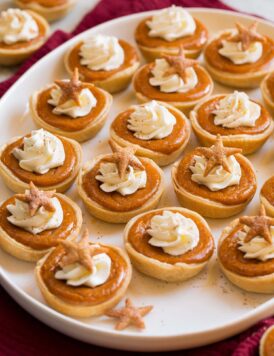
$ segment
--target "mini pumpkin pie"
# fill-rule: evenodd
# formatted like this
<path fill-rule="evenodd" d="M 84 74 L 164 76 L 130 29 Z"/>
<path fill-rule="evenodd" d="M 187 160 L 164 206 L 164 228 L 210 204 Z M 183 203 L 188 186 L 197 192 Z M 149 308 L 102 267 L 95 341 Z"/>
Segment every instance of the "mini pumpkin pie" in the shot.
<path fill-rule="evenodd" d="M 54 249 L 41 260 L 38 263 L 35 271 L 38 285 L 46 301 L 51 307 L 64 314 L 77 317 L 88 317 L 103 314 L 115 306 L 123 297 L 131 280 L 132 270 L 130 262 L 128 257 L 124 251 L 118 247 L 99 243 L 93 243 L 89 242 L 88 233 L 86 229 L 80 241 L 63 241 Z"/>
<path fill-rule="evenodd" d="M 124 233 L 124 239 L 125 247 L 134 266 L 140 271 L 145 274 L 158 279 L 170 282 L 177 282 L 186 280 L 191 278 L 200 272 L 207 264 L 214 251 L 214 241 L 209 227 L 206 221 L 198 214 L 192 211 L 181 208 L 162 208 L 141 214 L 130 220 L 126 226 Z"/>
<path fill-rule="evenodd" d="M 262 336 L 261 341 L 260 339 L 259 355 L 262 356 L 272 356 L 274 353 L 274 325 L 271 325 L 273 326 L 268 327 Z"/>
<path fill-rule="evenodd" d="M 273 40 L 266 36 L 260 35 L 257 31 L 257 21 L 248 28 L 239 23 L 236 24 L 236 29 L 228 29 L 217 34 L 206 46 L 204 51 L 204 55 L 206 66 L 213 79 L 227 86 L 243 88 L 254 88 L 259 86 L 262 79 L 273 69 L 274 51 L 274 44 Z"/>
<path fill-rule="evenodd" d="M 223 232 L 220 238 L 218 248 L 218 256 L 220 267 L 228 279 L 234 284 L 243 289 L 251 292 L 264 293 L 274 293 L 274 218 L 267 217 L 265 213 L 265 207 L 261 205 L 259 214 L 255 216 L 244 216 L 239 219 L 234 220 Z"/>
<path fill-rule="evenodd" d="M 158 11 L 153 15 L 141 21 L 137 27 L 135 33 L 135 39 L 139 48 L 144 56 L 149 61 L 161 57 L 163 53 L 170 55 L 176 55 L 179 46 L 183 45 L 186 51 L 186 56 L 190 58 L 197 58 L 200 54 L 208 38 L 208 32 L 205 26 L 198 20 L 192 17 L 189 12 L 178 6 L 171 6 L 171 7 Z"/>
<path fill-rule="evenodd" d="M 45 19 L 39 15 L 31 11 L 23 11 L 19 9 L 12 9 L 13 8 L 0 12 L 0 65 L 10 66 L 15 65 L 20 63 L 29 57 L 44 44 L 49 32 L 49 26 Z"/>
<path fill-rule="evenodd" d="M 147 158 L 137 158 L 134 154 L 136 149 L 132 146 L 122 148 L 113 142 L 109 142 L 114 153 L 99 156 L 85 164 L 78 176 L 78 191 L 88 210 L 92 215 L 107 222 L 118 223 L 124 223 L 134 216 L 145 211 L 152 209 L 158 204 L 164 189 L 164 179 L 162 170 L 157 166 L 155 162 Z"/>
<path fill-rule="evenodd" d="M 56 136 L 42 129 L 32 131 L 30 134 L 23 137 L 16 137 L 12 139 L 6 144 L 0 148 L 0 174 L 8 188 L 17 193 L 22 193 L 27 189 L 30 182 L 32 182 L 38 187 L 44 190 L 55 190 L 59 192 L 64 192 L 70 187 L 76 178 L 80 168 L 82 160 L 82 150 L 80 146 L 76 141 L 66 138 L 60 136 Z"/>
<path fill-rule="evenodd" d="M 67 71 L 71 74 L 76 66 L 79 69 L 80 77 L 84 82 L 92 83 L 101 88 L 111 93 L 116 93 L 126 88 L 129 84 L 134 73 L 139 66 L 139 58 L 136 49 L 131 45 L 125 41 L 112 36 L 107 36 L 97 34 L 99 35 L 93 35 L 77 43 L 68 51 L 65 57 L 65 64 Z"/>
<path fill-rule="evenodd" d="M 107 118 L 112 102 L 112 96 L 105 91 L 94 86 L 93 84 L 80 82 L 78 76 L 78 69 L 76 68 L 71 80 L 59 80 L 43 89 L 34 93 L 30 100 L 30 108 L 33 120 L 39 126 L 52 133 L 71 138 L 81 142 L 91 138 L 96 135 L 98 131 L 102 128 Z"/>
<path fill-rule="evenodd" d="M 152 101 L 145 104 L 132 106 L 127 110 L 119 114 L 112 123 L 110 130 L 110 140 L 122 147 L 134 145 L 137 155 L 153 159 L 158 165 L 163 166 L 171 163 L 179 156 L 186 146 L 190 137 L 190 126 L 187 118 L 183 113 L 170 105 L 160 102 Z"/>
<path fill-rule="evenodd" d="M 54 191 L 41 191 L 31 182 L 29 189 L 23 194 L 16 194 L 4 202 L 0 208 L 0 245 L 5 251 L 19 259 L 27 261 L 37 261 L 47 253 L 53 247 L 57 245 L 62 240 L 71 240 L 79 233 L 82 223 L 82 214 L 80 209 L 72 200 L 65 196 Z"/>
<path fill-rule="evenodd" d="M 261 201 L 265 208 L 268 215 L 274 217 L 274 176 L 272 176 L 265 182 L 262 188 L 260 193 L 260 197 Z"/>
<path fill-rule="evenodd" d="M 46 18 L 49 21 L 54 21 L 63 17 L 69 13 L 72 9 L 77 1 L 78 0 L 14 0 L 16 5 L 22 9 L 28 9 L 32 10 Z"/>
<path fill-rule="evenodd" d="M 153 99 L 169 103 L 181 110 L 187 113 L 201 100 L 208 97 L 212 93 L 213 87 L 213 82 L 209 75 L 204 68 L 200 66 L 196 60 L 185 58 L 184 49 L 181 47 L 178 54 L 173 56 L 164 55 L 153 62 L 143 65 L 135 74 L 133 80 L 133 87 L 138 100 L 141 102 L 146 102 Z"/>
<path fill-rule="evenodd" d="M 261 84 L 261 92 L 266 106 L 272 115 L 274 116 L 274 72 L 272 72 L 265 77 Z"/>
<path fill-rule="evenodd" d="M 183 157 L 181 161 L 175 163 L 172 169 L 172 178 L 175 192 L 181 205 L 197 212 L 206 217 L 217 218 L 225 218 L 236 214 L 243 210 L 253 197 L 256 191 L 257 184 L 254 170 L 250 161 L 240 154 L 241 149 L 224 147 L 222 141 L 221 136 L 217 136 L 217 140 L 212 147 L 198 147 Z"/>
<path fill-rule="evenodd" d="M 198 104 L 190 114 L 190 118 L 193 129 L 200 142 L 205 146 L 209 146 L 213 144 L 218 134 L 222 135 L 224 146 L 237 147 L 242 149 L 243 154 L 249 154 L 254 152 L 262 146 L 272 133 L 274 128 L 274 123 L 268 111 L 259 103 L 250 99 L 246 93 L 242 92 L 234 91 L 234 93 L 228 94 L 221 94 L 215 95 Z"/>

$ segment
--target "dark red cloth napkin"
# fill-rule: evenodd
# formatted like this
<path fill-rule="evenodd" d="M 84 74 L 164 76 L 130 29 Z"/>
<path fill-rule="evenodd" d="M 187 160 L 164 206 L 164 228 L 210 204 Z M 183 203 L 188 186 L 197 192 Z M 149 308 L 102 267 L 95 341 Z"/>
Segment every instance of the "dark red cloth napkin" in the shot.
<path fill-rule="evenodd" d="M 46 356 L 75 355 L 79 356 L 91 354 L 96 356 L 101 355 L 111 354 L 115 356 L 128 354 L 125 352 L 113 351 L 79 342 L 63 335 L 41 323 L 27 313 L 9 297 L 9 296 L 0 286 L 0 356 L 26 356 L 33 355 Z M 233 10 L 217 0 L 113 0 L 102 0 L 91 12 L 86 15 L 73 32 L 69 34 L 62 31 L 57 31 L 53 34 L 42 48 L 38 51 L 20 67 L 15 75 L 0 84 L 0 96 L 2 96 L 13 83 L 38 60 L 64 42 L 75 35 L 96 25 L 114 18 L 134 13 L 167 7 L 173 4 L 192 7 L 206 7 Z M 258 354 L 258 346 L 261 336 L 267 327 L 274 324 L 274 316 L 259 323 L 243 333 L 224 341 L 204 347 L 183 351 L 174 352 L 173 355 L 200 356 L 254 356 Z"/>

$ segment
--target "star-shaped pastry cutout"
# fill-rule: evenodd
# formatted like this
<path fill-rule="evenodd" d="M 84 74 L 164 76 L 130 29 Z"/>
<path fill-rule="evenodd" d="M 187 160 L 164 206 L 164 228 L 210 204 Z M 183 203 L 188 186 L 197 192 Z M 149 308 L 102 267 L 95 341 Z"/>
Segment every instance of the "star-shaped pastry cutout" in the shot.
<path fill-rule="evenodd" d="M 235 154 L 242 152 L 243 151 L 239 148 L 225 147 L 223 145 L 222 138 L 218 133 L 216 141 L 213 146 L 209 147 L 200 147 L 199 150 L 203 156 L 207 159 L 207 164 L 204 172 L 204 176 L 206 177 L 214 167 L 221 165 L 227 172 L 230 172 L 230 170 L 228 162 L 228 157 Z"/>
<path fill-rule="evenodd" d="M 244 242 L 248 242 L 252 240 L 254 237 L 259 236 L 269 243 L 272 244 L 272 239 L 270 229 L 271 226 L 274 226 L 274 218 L 273 218 L 266 216 L 265 206 L 262 203 L 260 207 L 259 215 L 255 216 L 244 216 L 239 219 L 239 222 L 249 227 L 249 230 L 244 240 Z"/>
<path fill-rule="evenodd" d="M 166 76 L 173 74 L 178 74 L 186 83 L 187 77 L 186 69 L 193 66 L 197 65 L 198 61 L 196 60 L 190 59 L 185 57 L 184 50 L 183 46 L 180 46 L 179 51 L 177 56 L 163 55 L 162 58 L 164 58 L 168 63 L 170 67 L 165 73 L 165 77 Z"/>
<path fill-rule="evenodd" d="M 111 309 L 104 314 L 110 317 L 119 319 L 115 327 L 116 330 L 122 330 L 129 326 L 129 325 L 133 325 L 137 327 L 138 328 L 143 329 L 145 328 L 145 324 L 143 320 L 143 317 L 149 313 L 153 308 L 153 306 L 152 305 L 143 307 L 135 307 L 132 302 L 128 297 L 125 302 L 125 306 L 123 308 L 117 309 Z"/>
<path fill-rule="evenodd" d="M 65 250 L 65 253 L 59 262 L 60 267 L 64 267 L 71 264 L 78 263 L 87 268 L 87 270 L 92 271 L 93 269 L 93 260 L 92 258 L 94 250 L 94 246 L 89 244 L 89 236 L 88 231 L 89 230 L 85 229 L 79 242 L 65 240 L 61 242 Z"/>
<path fill-rule="evenodd" d="M 257 33 L 257 30 L 258 22 L 255 22 L 248 27 L 245 26 L 240 23 L 236 23 L 237 31 L 239 32 L 235 35 L 233 35 L 229 38 L 236 42 L 241 42 L 243 51 L 247 50 L 250 46 L 252 42 L 257 40 L 262 41 L 264 41 L 264 37 L 261 35 Z"/>
<path fill-rule="evenodd" d="M 33 183 L 34 182 L 30 182 L 29 187 L 29 191 L 24 194 L 18 194 L 16 197 L 20 200 L 29 204 L 30 216 L 34 216 L 39 209 L 40 207 L 44 207 L 47 211 L 51 212 L 55 212 L 55 208 L 51 200 L 55 193 L 55 189 L 54 191 L 43 191 L 38 189 Z"/>
<path fill-rule="evenodd" d="M 109 143 L 113 152 L 113 154 L 109 157 L 104 158 L 105 163 L 106 162 L 111 162 L 116 164 L 118 168 L 119 175 L 123 180 L 125 177 L 128 166 L 142 170 L 144 170 L 144 167 L 135 155 L 136 150 L 133 146 L 121 147 L 112 141 L 109 142 Z"/>
<path fill-rule="evenodd" d="M 79 104 L 80 106 L 80 94 L 83 88 L 82 82 L 79 79 L 79 73 L 78 68 L 75 68 L 72 77 L 69 81 L 60 80 L 56 80 L 55 82 L 60 88 L 62 92 L 62 95 L 59 102 L 59 106 L 70 100 L 74 100 L 78 106 Z"/>

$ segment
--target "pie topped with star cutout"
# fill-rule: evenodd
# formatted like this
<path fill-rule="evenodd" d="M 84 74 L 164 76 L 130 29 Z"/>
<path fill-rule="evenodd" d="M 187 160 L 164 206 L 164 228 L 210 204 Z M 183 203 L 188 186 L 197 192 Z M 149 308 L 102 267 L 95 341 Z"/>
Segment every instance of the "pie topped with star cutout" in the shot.
<path fill-rule="evenodd" d="M 39 126 L 53 133 L 77 140 L 81 142 L 91 138 L 96 135 L 105 123 L 112 103 L 112 96 L 107 92 L 90 83 L 84 83 L 79 80 L 78 70 L 76 67 L 70 80 L 56 80 L 54 84 L 51 84 L 41 90 L 34 93 L 30 100 L 30 108 L 34 122 Z"/>
<path fill-rule="evenodd" d="M 63 241 L 54 249 L 38 262 L 36 269 L 36 276 L 38 284 L 43 296 L 48 304 L 55 309 L 64 314 L 79 317 L 87 317 L 104 314 L 118 303 L 125 294 L 131 279 L 132 270 L 130 262 L 125 252 L 121 249 L 115 246 L 105 244 L 90 242 L 89 235 L 86 228 L 80 240 L 68 241 Z"/>
<path fill-rule="evenodd" d="M 122 148 L 113 142 L 109 142 L 114 153 L 105 155 L 101 155 L 86 163 L 80 172 L 77 183 L 78 185 L 78 191 L 86 206 L 89 212 L 96 217 L 107 222 L 120 223 L 124 223 L 137 214 L 151 209 L 157 205 L 162 194 L 164 185 L 163 172 L 151 159 L 134 156 L 135 150 L 134 146 L 130 146 Z"/>
<path fill-rule="evenodd" d="M 263 205 L 261 205 L 258 215 L 250 216 L 243 216 L 233 221 L 223 232 L 219 241 L 218 252 L 219 263 L 223 271 L 230 281 L 245 290 L 260 293 L 274 293 L 274 287 L 274 218 L 267 216 Z"/>
<path fill-rule="evenodd" d="M 269 72 L 273 70 L 274 48 L 274 43 L 271 38 L 258 32 L 257 27 L 257 21 L 247 26 L 240 23 L 236 23 L 235 28 L 226 30 L 219 33 L 207 44 L 204 53 L 206 66 L 213 79 L 227 86 L 243 88 L 249 88 L 258 87 L 261 81 Z"/>
<path fill-rule="evenodd" d="M 241 149 L 236 148 L 224 147 L 222 141 L 221 136 L 217 136 L 217 139 L 212 147 L 198 147 L 186 155 L 172 167 L 172 177 L 174 188 L 181 205 L 198 212 L 203 216 L 215 218 L 222 218 L 234 215 L 243 210 L 255 194 L 257 186 L 256 178 L 254 170 L 250 161 L 245 158 L 241 153 Z"/>
<path fill-rule="evenodd" d="M 82 223 L 82 214 L 80 208 L 71 199 L 64 195 L 51 191 L 46 192 L 38 189 L 32 182 L 24 194 L 17 194 L 3 202 L 0 208 L 0 245 L 4 250 L 17 258 L 28 261 L 37 261 L 47 253 L 51 248 L 55 246 L 62 240 L 73 239 L 75 235 L 79 233 Z"/>

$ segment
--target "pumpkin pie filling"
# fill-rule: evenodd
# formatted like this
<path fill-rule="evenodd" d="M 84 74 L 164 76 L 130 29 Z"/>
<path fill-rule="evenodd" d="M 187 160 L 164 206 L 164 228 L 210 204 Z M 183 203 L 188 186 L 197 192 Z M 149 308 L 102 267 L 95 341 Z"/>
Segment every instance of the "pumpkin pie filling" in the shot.
<path fill-rule="evenodd" d="M 82 186 L 88 197 L 105 208 L 117 212 L 125 212 L 137 209 L 141 207 L 156 193 L 159 188 L 161 182 L 161 178 L 158 170 L 149 163 L 143 159 L 139 158 L 147 173 L 147 182 L 145 188 L 138 189 L 136 192 L 130 195 L 124 196 L 117 192 L 113 192 L 107 193 L 103 191 L 100 187 L 101 183 L 95 178 L 99 171 L 100 165 L 103 161 L 103 159 L 96 163 L 92 169 L 83 176 L 82 181 Z"/>
<path fill-rule="evenodd" d="M 13 44 L 7 44 L 3 42 L 0 42 L 0 49 L 7 50 L 18 50 L 24 48 L 26 48 L 32 45 L 34 45 L 42 39 L 45 38 L 47 32 L 47 28 L 45 26 L 39 19 L 35 17 L 34 20 L 36 21 L 39 31 L 39 32 L 38 36 L 31 40 L 19 42 L 17 42 Z"/>
<path fill-rule="evenodd" d="M 47 249 L 57 245 L 59 241 L 65 239 L 73 233 L 77 225 L 77 221 L 75 212 L 71 205 L 61 198 L 59 196 L 57 197 L 61 205 L 63 212 L 63 222 L 58 228 L 54 229 L 46 230 L 40 233 L 35 235 L 23 229 L 16 226 L 9 222 L 7 218 L 11 215 L 7 209 L 8 204 L 14 204 L 16 196 L 14 196 L 3 203 L 0 209 L 0 226 L 8 235 L 19 243 L 34 249 L 39 250 Z"/>
<path fill-rule="evenodd" d="M 222 40 L 226 40 L 231 34 L 226 33 L 215 39 L 210 43 L 207 46 L 204 54 L 207 61 L 210 65 L 218 70 L 230 73 L 237 74 L 244 74 L 252 72 L 253 73 L 268 68 L 274 60 L 274 45 L 273 41 L 269 38 L 265 36 L 265 41 L 261 41 L 263 48 L 262 56 L 254 63 L 238 64 L 237 65 L 227 58 L 223 56 L 218 52 L 222 47 Z"/>
<path fill-rule="evenodd" d="M 154 65 L 153 62 L 143 66 L 138 72 L 134 79 L 134 87 L 136 92 L 138 92 L 151 99 L 168 102 L 186 102 L 191 101 L 198 100 L 206 95 L 210 92 L 212 84 L 207 74 L 204 69 L 199 66 L 195 67 L 195 71 L 198 78 L 198 84 L 194 88 L 187 91 L 183 93 L 178 92 L 174 93 L 166 93 L 162 92 L 156 87 L 150 85 L 149 80 L 152 76 L 151 71 Z"/>
<path fill-rule="evenodd" d="M 70 118 L 66 115 L 57 115 L 53 113 L 53 106 L 47 102 L 52 98 L 50 94 L 54 86 L 51 87 L 41 92 L 37 98 L 36 110 L 40 118 L 48 124 L 55 127 L 65 131 L 72 132 L 81 130 L 88 126 L 93 121 L 100 115 L 106 104 L 106 98 L 104 93 L 100 90 L 91 84 L 86 83 L 83 85 L 83 89 L 87 88 L 93 94 L 97 101 L 96 106 L 91 110 L 89 114 L 83 117 L 78 118 L 74 119 Z"/>
<path fill-rule="evenodd" d="M 136 29 L 135 34 L 135 40 L 139 45 L 151 48 L 164 47 L 178 47 L 182 44 L 186 50 L 199 50 L 206 42 L 208 38 L 208 32 L 206 28 L 199 20 L 195 19 L 196 29 L 193 35 L 186 36 L 172 41 L 167 41 L 158 37 L 153 37 L 149 36 L 149 28 L 146 23 L 148 21 L 152 19 L 151 17 L 145 19 L 140 23 Z"/>
<path fill-rule="evenodd" d="M 263 354 L 261 354 L 265 356 L 269 356 L 273 355 L 274 351 L 274 325 L 272 325 L 272 329 L 270 331 L 266 330 L 267 331 L 264 331 L 269 333 L 267 334 L 265 340 L 264 338 L 263 350 Z"/>
<path fill-rule="evenodd" d="M 131 227 L 128 233 L 128 240 L 134 249 L 138 252 L 150 258 L 152 258 L 164 263 L 172 264 L 181 263 L 193 264 L 206 262 L 212 256 L 214 249 L 214 244 L 212 235 L 205 225 L 196 217 L 185 212 L 183 214 L 175 209 L 171 211 L 175 213 L 177 212 L 188 218 L 192 219 L 198 227 L 200 236 L 198 245 L 191 250 L 179 256 L 173 256 L 166 253 L 159 247 L 152 246 L 148 242 L 151 237 L 147 231 L 150 225 L 153 216 L 161 214 L 157 211 L 150 212 L 138 218 Z"/>
<path fill-rule="evenodd" d="M 68 3 L 68 0 L 20 0 L 21 2 L 25 4 L 36 3 L 44 7 L 48 7 L 48 8 L 60 6 L 64 4 Z"/>
<path fill-rule="evenodd" d="M 202 155 L 198 147 L 195 150 L 185 155 L 177 167 L 176 178 L 178 185 L 188 192 L 192 194 L 202 198 L 207 199 L 226 205 L 235 205 L 244 203 L 248 200 L 255 194 L 256 188 L 256 178 L 254 174 L 249 165 L 245 162 L 244 158 L 239 155 L 235 155 L 236 160 L 237 160 L 241 167 L 241 177 L 240 181 L 238 185 L 229 186 L 225 188 L 218 191 L 212 191 L 205 186 L 201 184 L 201 185 L 191 180 L 192 173 L 189 168 L 192 164 L 195 155 L 202 156 Z"/>
<path fill-rule="evenodd" d="M 266 261 L 261 261 L 256 259 L 244 258 L 244 253 L 238 249 L 238 242 L 237 233 L 242 225 L 237 225 L 231 232 L 222 242 L 219 248 L 218 254 L 220 261 L 225 268 L 234 273 L 247 277 L 257 277 L 266 275 L 274 273 L 274 258 Z"/>
<path fill-rule="evenodd" d="M 250 127 L 246 126 L 240 126 L 236 128 L 230 128 L 222 127 L 222 125 L 215 125 L 214 122 L 215 114 L 214 116 L 213 111 L 216 107 L 216 104 L 225 97 L 224 95 L 220 96 L 211 99 L 211 100 L 207 101 L 201 105 L 197 111 L 197 120 L 199 124 L 203 129 L 212 134 L 215 135 L 219 134 L 223 136 L 230 135 L 237 135 L 242 134 L 255 135 L 263 133 L 270 126 L 272 118 L 270 116 L 268 112 L 261 104 L 257 103 L 256 104 L 260 105 L 261 109 L 261 115 L 256 121 L 255 125 Z"/>
<path fill-rule="evenodd" d="M 81 59 L 80 52 L 81 46 L 84 44 L 81 42 L 75 46 L 69 54 L 68 59 L 68 64 L 71 69 L 74 69 L 76 66 L 79 70 L 79 72 L 83 79 L 87 81 L 100 81 L 105 80 L 111 77 L 115 74 L 125 70 L 130 67 L 138 61 L 138 56 L 136 51 L 133 46 L 132 46 L 123 40 L 119 40 L 119 43 L 122 48 L 124 52 L 124 60 L 123 64 L 119 67 L 115 69 L 107 71 L 103 70 L 94 71 L 89 69 L 85 66 L 80 63 Z"/>
<path fill-rule="evenodd" d="M 273 207 L 274 205 L 274 176 L 272 177 L 266 181 L 262 188 L 261 192 L 262 196 L 266 198 Z"/>
<path fill-rule="evenodd" d="M 100 304 L 112 298 L 118 290 L 121 287 L 126 276 L 129 272 L 126 262 L 114 249 L 106 246 L 99 246 L 94 255 L 101 253 L 106 253 L 111 259 L 111 271 L 108 280 L 103 284 L 94 288 L 83 286 L 72 287 L 66 284 L 65 281 L 59 280 L 55 278 L 55 274 L 58 269 L 58 264 L 65 252 L 64 248 L 62 246 L 58 246 L 46 259 L 41 268 L 41 278 L 51 293 L 58 297 L 66 302 L 77 305 L 83 305 L 90 306 Z"/>
<path fill-rule="evenodd" d="M 116 119 L 113 122 L 111 127 L 118 136 L 127 141 L 140 146 L 147 149 L 165 154 L 170 154 L 177 150 L 181 147 L 184 142 L 186 138 L 187 130 L 188 130 L 184 121 L 178 113 L 174 110 L 168 109 L 176 118 L 176 122 L 170 135 L 162 139 L 141 140 L 134 136 L 134 132 L 129 130 L 127 127 L 128 123 L 128 119 L 135 109 L 130 109 L 125 111 L 118 115 Z"/>
<path fill-rule="evenodd" d="M 19 162 L 14 156 L 12 151 L 16 148 L 22 148 L 23 144 L 23 138 L 21 138 L 7 146 L 2 153 L 1 158 L 2 163 L 19 179 L 24 182 L 29 183 L 32 181 L 36 186 L 41 187 L 46 187 L 59 184 L 63 182 L 67 179 L 72 175 L 74 170 L 77 165 L 77 156 L 73 146 L 70 142 L 58 136 L 57 136 L 61 141 L 63 145 L 65 152 L 65 160 L 62 166 L 55 168 L 51 169 L 46 173 L 42 175 L 33 172 L 29 172 L 23 169 L 19 166 Z"/>

